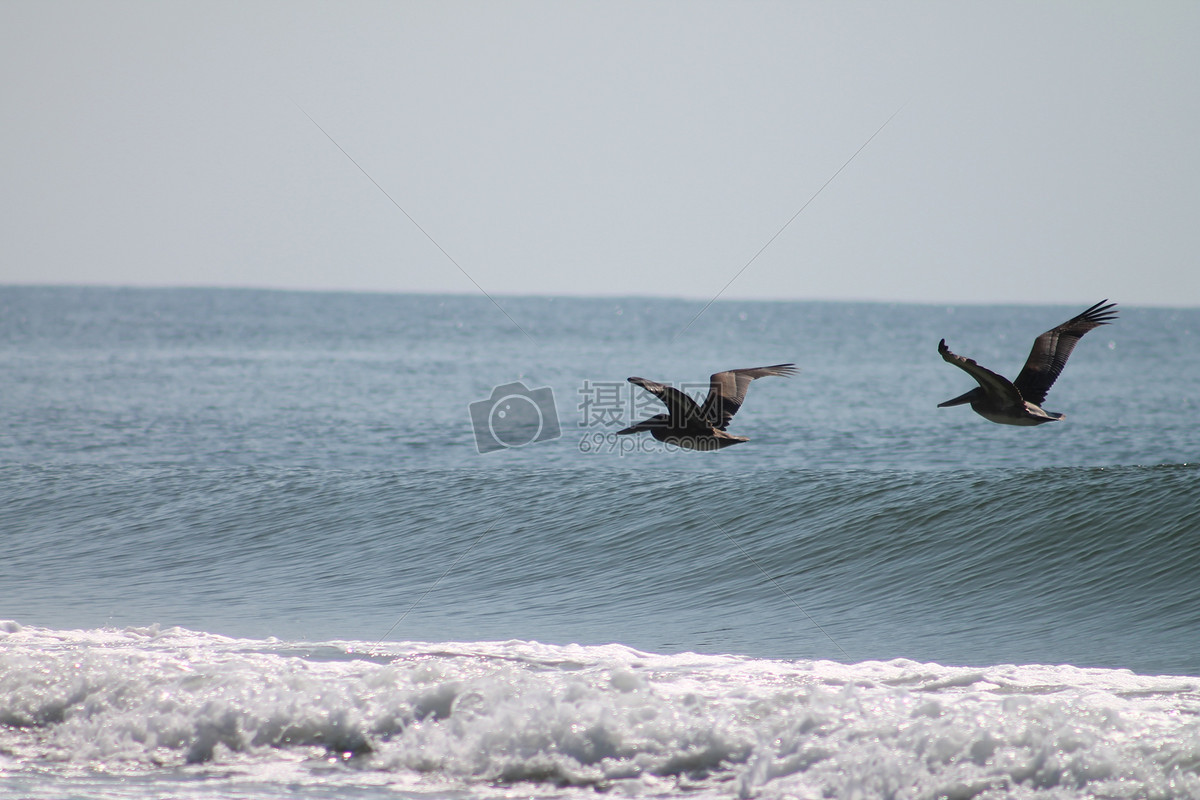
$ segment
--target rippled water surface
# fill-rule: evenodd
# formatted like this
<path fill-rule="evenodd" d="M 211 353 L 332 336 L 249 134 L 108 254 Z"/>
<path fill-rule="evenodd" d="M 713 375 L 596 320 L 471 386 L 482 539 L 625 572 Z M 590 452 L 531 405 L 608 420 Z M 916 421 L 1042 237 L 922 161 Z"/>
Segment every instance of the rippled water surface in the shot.
<path fill-rule="evenodd" d="M 1081 341 L 1045 405 L 1067 420 L 1031 429 L 993 425 L 964 408 L 935 408 L 971 387 L 971 378 L 938 358 L 937 340 L 1011 378 L 1037 335 L 1101 298 L 1082 298 L 1079 307 L 928 307 L 817 303 L 716 303 L 684 330 L 703 304 L 660 300 L 500 299 L 516 326 L 485 299 L 199 290 L 6 289 L 0 289 L 0 363 L 6 376 L 0 413 L 1 568 L 0 796 L 500 796 L 701 792 L 713 796 L 1080 796 L 1197 796 L 1200 575 L 1200 311 L 1131 308 Z M 703 392 L 713 370 L 795 361 L 800 375 L 756 381 L 729 431 L 752 440 L 718 453 L 686 453 L 613 431 L 662 407 L 624 382 L 634 374 Z"/>

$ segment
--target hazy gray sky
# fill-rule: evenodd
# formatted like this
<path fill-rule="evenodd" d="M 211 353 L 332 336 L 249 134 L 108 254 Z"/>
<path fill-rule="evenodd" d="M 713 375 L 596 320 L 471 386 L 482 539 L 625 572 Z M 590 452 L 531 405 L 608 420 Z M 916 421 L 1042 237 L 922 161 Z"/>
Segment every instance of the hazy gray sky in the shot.
<path fill-rule="evenodd" d="M 490 294 L 674 295 L 707 300 L 719 292 L 831 177 L 836 177 L 723 293 L 728 298 L 860 299 L 929 302 L 1026 302 L 1200 305 L 1200 3 L 508 2 L 267 3 L 0 2 L 0 142 L 3 146 L 0 283 L 238 286 L 473 293 L 471 278 Z M 463 269 L 457 267 L 307 118 L 306 111 Z"/>

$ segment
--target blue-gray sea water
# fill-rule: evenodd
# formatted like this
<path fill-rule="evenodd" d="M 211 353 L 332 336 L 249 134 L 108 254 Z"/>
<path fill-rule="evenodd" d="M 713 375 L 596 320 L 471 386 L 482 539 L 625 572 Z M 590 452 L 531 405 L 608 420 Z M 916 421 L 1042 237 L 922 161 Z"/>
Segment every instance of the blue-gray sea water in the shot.
<path fill-rule="evenodd" d="M 841 303 L 509 298 L 383 295 L 250 291 L 0 287 L 0 660 L 0 797 L 584 797 L 596 794 L 725 797 L 1200 797 L 1200 310 L 1120 307 L 1120 319 L 1085 335 L 1044 405 L 1066 419 L 1031 429 L 992 424 L 965 407 L 936 408 L 974 383 L 938 356 L 937 342 L 1013 378 L 1036 336 L 1103 298 L 1081 295 L 1077 306 L 926 306 Z M 663 407 L 625 380 L 638 375 L 703 394 L 712 371 L 795 362 L 798 376 L 756 380 L 728 430 L 751 441 L 712 454 L 684 451 L 614 431 Z"/>

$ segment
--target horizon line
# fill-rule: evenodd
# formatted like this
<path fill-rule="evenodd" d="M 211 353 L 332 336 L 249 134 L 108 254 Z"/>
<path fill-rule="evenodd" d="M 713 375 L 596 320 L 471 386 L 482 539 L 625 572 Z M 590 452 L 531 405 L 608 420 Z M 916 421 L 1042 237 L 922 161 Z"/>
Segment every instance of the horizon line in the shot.
<path fill-rule="evenodd" d="M 92 289 L 122 291 L 209 291 L 404 296 L 474 298 L 476 293 L 466 291 L 382 289 L 256 285 L 180 283 L 164 284 L 113 282 L 0 282 L 0 290 L 15 289 Z M 891 305 L 944 307 L 951 306 L 1069 306 L 1093 300 L 1009 300 L 939 299 L 925 300 L 854 297 L 809 296 L 804 297 L 725 296 L 714 302 L 723 305 L 740 302 L 757 303 L 809 303 Z M 708 302 L 700 296 L 644 293 L 601 293 L 589 294 L 518 292 L 507 293 L 495 292 L 496 296 L 512 299 L 575 300 L 655 300 L 702 304 Z M 1200 303 L 1190 304 L 1120 301 L 1124 308 L 1200 309 Z"/>

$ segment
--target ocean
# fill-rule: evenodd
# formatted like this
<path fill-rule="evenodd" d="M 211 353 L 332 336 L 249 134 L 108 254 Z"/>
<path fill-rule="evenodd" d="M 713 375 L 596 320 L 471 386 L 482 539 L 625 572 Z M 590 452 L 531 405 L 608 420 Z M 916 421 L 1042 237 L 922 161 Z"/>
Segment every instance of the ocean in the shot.
<path fill-rule="evenodd" d="M 1067 418 L 1034 428 L 994 425 L 965 407 L 936 408 L 975 384 L 936 353 L 939 341 L 1012 379 L 1036 336 L 1103 298 L 1102 292 L 1070 307 L 722 301 L 401 295 L 240 290 L 0 287 L 0 798 L 549 798 L 690 796 L 708 798 L 1200 798 L 1200 309 L 1119 307 L 1120 319 L 1083 337 L 1044 405 Z M 728 431 L 751 441 L 709 454 L 614 432 L 664 408 L 625 379 L 637 375 L 703 395 L 712 371 L 794 362 L 800 374 L 756 380 Z"/>

